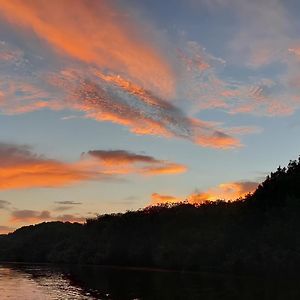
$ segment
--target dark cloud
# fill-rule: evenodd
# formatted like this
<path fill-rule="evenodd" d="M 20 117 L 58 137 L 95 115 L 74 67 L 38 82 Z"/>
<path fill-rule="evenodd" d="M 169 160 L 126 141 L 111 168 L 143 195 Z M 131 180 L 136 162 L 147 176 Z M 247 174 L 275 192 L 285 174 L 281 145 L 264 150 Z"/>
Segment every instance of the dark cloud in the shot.
<path fill-rule="evenodd" d="M 87 152 L 87 154 L 100 159 L 107 162 L 120 163 L 134 163 L 138 162 L 149 163 L 157 163 L 160 161 L 150 156 L 137 154 L 123 150 L 92 150 Z"/>
<path fill-rule="evenodd" d="M 70 210 L 74 208 L 74 206 L 67 206 L 63 205 L 65 206 L 58 206 L 53 209 L 55 211 L 59 211 L 57 212 L 61 211 L 65 211 Z"/>
<path fill-rule="evenodd" d="M 31 165 L 32 163 L 45 160 L 43 157 L 36 154 L 32 152 L 30 147 L 26 145 L 17 145 L 4 143 L 0 143 L 0 166 L 1 168 L 11 166 L 20 165 Z"/>
<path fill-rule="evenodd" d="M 0 200 L 0 209 L 7 209 L 8 207 L 11 203 L 7 201 L 3 200 Z"/>
<path fill-rule="evenodd" d="M 73 214 L 53 215 L 50 211 L 46 210 L 42 211 L 30 210 L 16 210 L 11 213 L 11 222 L 14 223 L 34 223 L 48 221 L 52 221 L 73 222 L 83 222 L 87 219 L 77 214 Z"/>
<path fill-rule="evenodd" d="M 45 211 L 23 210 L 16 210 L 11 213 L 11 218 L 12 222 L 31 222 L 43 220 L 49 220 L 51 216 L 49 211 L 45 210 Z"/>
<path fill-rule="evenodd" d="M 56 204 L 65 205 L 81 205 L 82 203 L 83 202 L 68 201 L 55 201 Z"/>

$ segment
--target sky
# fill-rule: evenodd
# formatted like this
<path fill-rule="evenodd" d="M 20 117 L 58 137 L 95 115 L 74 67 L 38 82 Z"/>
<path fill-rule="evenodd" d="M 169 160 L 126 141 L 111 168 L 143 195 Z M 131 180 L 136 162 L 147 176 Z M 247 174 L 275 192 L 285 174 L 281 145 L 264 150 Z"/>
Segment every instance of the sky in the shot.
<path fill-rule="evenodd" d="M 296 0 L 171 0 L 167 1 L 133 0 L 30 0 L 0 0 L 0 233 L 6 233 L 25 225 L 48 221 L 83 222 L 100 214 L 133 210 L 160 203 L 184 201 L 195 203 L 218 199 L 233 200 L 253 191 L 268 173 L 298 157 L 300 145 L 300 36 L 300 3 Z"/>

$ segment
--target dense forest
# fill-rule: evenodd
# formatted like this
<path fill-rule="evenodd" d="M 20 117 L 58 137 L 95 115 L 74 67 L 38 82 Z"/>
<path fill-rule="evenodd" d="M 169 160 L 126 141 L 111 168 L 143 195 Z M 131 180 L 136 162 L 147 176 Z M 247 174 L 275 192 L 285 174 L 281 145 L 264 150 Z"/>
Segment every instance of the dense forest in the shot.
<path fill-rule="evenodd" d="M 51 222 L 21 228 L 10 234 L 0 236 L 0 261 L 37 262 L 113 265 L 159 268 L 182 270 L 217 270 L 239 272 L 292 272 L 300 270 L 300 160 L 290 162 L 287 168 L 278 168 L 276 172 L 270 174 L 254 193 L 234 202 L 216 201 L 198 205 L 185 203 L 155 206 L 119 214 L 100 215 L 96 218 L 87 220 L 85 224 Z"/>

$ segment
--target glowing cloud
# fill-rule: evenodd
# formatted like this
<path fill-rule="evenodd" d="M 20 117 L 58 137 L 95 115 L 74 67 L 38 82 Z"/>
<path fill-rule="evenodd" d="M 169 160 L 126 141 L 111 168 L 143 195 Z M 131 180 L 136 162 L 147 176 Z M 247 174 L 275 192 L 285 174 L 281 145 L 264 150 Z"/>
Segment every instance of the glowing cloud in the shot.
<path fill-rule="evenodd" d="M 203 146 L 219 148 L 231 148 L 240 146 L 239 140 L 217 128 L 214 123 L 202 121 L 194 118 L 187 117 L 182 110 L 166 101 L 157 97 L 150 92 L 120 77 L 116 78 L 109 77 L 97 73 L 98 78 L 93 81 L 89 80 L 81 79 L 77 73 L 73 73 L 67 77 L 65 76 L 58 81 L 59 84 L 76 87 L 75 92 L 71 94 L 69 105 L 75 109 L 85 112 L 87 117 L 101 121 L 110 121 L 130 128 L 131 132 L 142 135 L 157 135 L 167 137 L 176 137 L 186 139 Z"/>
<path fill-rule="evenodd" d="M 26 146 L 19 146 L 1 143 L 0 146 L 0 189 L 4 190 L 7 189 L 44 187 L 58 187 L 86 180 L 91 180 L 101 176 L 101 174 L 92 173 L 84 168 L 81 164 L 70 164 L 45 158 L 32 152 L 30 148 Z"/>
<path fill-rule="evenodd" d="M 137 23 L 133 15 L 120 10 L 109 1 L 81 1 L 75 4 L 72 0 L 36 1 L 25 2 L 20 0 L 5 1 L 0 0 L 0 13 L 15 25 L 31 29 L 40 37 L 45 40 L 57 50 L 69 55 L 86 63 L 92 64 L 102 68 L 108 69 L 118 74 L 126 74 L 131 79 L 145 87 L 154 89 L 162 94 L 170 95 L 173 91 L 173 76 L 169 65 L 165 63 L 166 59 L 158 49 L 149 41 L 149 37 L 154 34 L 149 25 Z M 147 36 L 148 40 L 143 37 Z"/>
<path fill-rule="evenodd" d="M 95 151 L 90 151 L 86 154 L 83 154 L 83 157 L 90 156 L 97 159 L 101 163 L 105 170 L 108 174 L 120 174 L 139 173 L 147 175 L 174 174 L 184 173 L 187 169 L 187 167 L 183 165 L 174 163 L 168 161 L 155 159 L 155 158 L 150 156 L 138 154 L 122 150 L 112 150 L 108 151 L 102 150 L 93 150 Z"/>
<path fill-rule="evenodd" d="M 151 205 L 155 205 L 165 203 L 176 203 L 184 201 L 194 204 L 201 204 L 210 201 L 220 200 L 233 201 L 243 197 L 250 193 L 254 192 L 257 187 L 259 183 L 250 181 L 242 181 L 238 182 L 223 183 L 214 188 L 209 189 L 203 192 L 196 192 L 189 195 L 186 199 L 173 196 L 169 195 L 165 195 L 154 193 L 151 196 Z"/>
<path fill-rule="evenodd" d="M 180 198 L 174 196 L 168 195 L 164 195 L 156 193 L 153 193 L 151 196 L 151 205 L 154 205 L 168 203 L 176 203 L 184 201 Z"/>
<path fill-rule="evenodd" d="M 248 194 L 253 192 L 257 188 L 258 184 L 257 182 L 245 181 L 237 182 L 224 183 L 214 188 L 208 189 L 207 191 L 198 193 L 194 193 L 188 196 L 187 200 L 192 203 L 203 203 L 207 201 L 214 201 L 219 199 L 224 200 L 235 200 L 243 197 Z"/>
<path fill-rule="evenodd" d="M 119 175 L 140 173 L 147 175 L 172 174 L 182 173 L 186 171 L 186 167 L 182 165 L 173 163 L 168 161 L 158 160 L 152 157 L 139 155 L 120 150 L 114 151 L 109 151 L 97 150 L 88 152 L 88 154 L 83 154 L 79 161 L 72 163 L 67 163 L 60 161 L 46 158 L 33 152 L 28 146 L 20 146 L 0 143 L 0 190 L 11 189 L 29 188 L 46 187 L 51 188 L 65 186 L 85 181 L 115 179 L 115 176 Z M 115 166 L 116 161 L 120 163 Z"/>
<path fill-rule="evenodd" d="M 86 117 L 101 121 L 109 121 L 129 128 L 131 132 L 141 135 L 153 135 L 183 138 L 205 147 L 224 148 L 240 147 L 240 141 L 212 123 L 190 118 L 177 106 L 170 104 L 175 98 L 186 99 L 188 94 L 178 92 L 177 84 L 187 83 L 190 79 L 185 69 L 185 64 L 196 71 L 203 72 L 210 68 L 210 64 L 206 63 L 205 59 L 212 56 L 197 53 L 191 58 L 185 56 L 183 52 L 178 54 L 168 43 L 168 49 L 156 30 L 149 25 L 139 21 L 132 13 L 128 14 L 107 1 L 82 1 L 74 6 L 71 0 L 53 1 L 32 1 L 28 3 L 18 0 L 6 1 L 0 0 L 0 14 L 13 25 L 26 29 L 23 34 L 34 33 L 49 43 L 56 51 L 58 60 L 64 60 L 62 66 L 68 65 L 62 70 L 58 69 L 53 72 L 42 70 L 33 70 L 31 78 L 25 70 L 21 79 L 18 71 L 10 78 L 2 78 L 3 86 L 0 85 L 0 110 L 7 114 L 30 112 L 44 108 L 55 110 L 68 109 L 83 112 Z M 2 57 L 12 57 L 8 54 L 6 44 Z M 19 64 L 14 64 L 13 70 L 19 68 Z M 194 90 L 203 90 L 200 85 Z M 9 50 L 13 52 L 18 53 L 18 50 Z M 74 58 L 80 61 L 74 63 Z M 78 22 L 82 25 L 78 29 Z"/>

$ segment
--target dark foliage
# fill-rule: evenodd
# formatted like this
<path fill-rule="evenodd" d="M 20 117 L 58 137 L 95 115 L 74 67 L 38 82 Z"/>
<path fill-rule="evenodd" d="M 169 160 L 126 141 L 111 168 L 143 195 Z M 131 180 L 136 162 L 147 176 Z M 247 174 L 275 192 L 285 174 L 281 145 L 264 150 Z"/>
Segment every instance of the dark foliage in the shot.
<path fill-rule="evenodd" d="M 31 262 L 78 263 L 163 268 L 185 270 L 218 270 L 240 272 L 294 272 L 300 270 L 300 160 L 290 162 L 287 168 L 279 168 L 262 183 L 253 194 L 234 202 L 228 203 L 224 201 L 209 202 L 201 205 L 193 205 L 186 203 L 149 207 L 141 210 L 119 214 L 102 215 L 94 219 L 88 219 L 84 225 L 56 222 L 44 223 L 19 229 L 12 234 L 0 236 L 0 260 L 5 261 Z"/>

